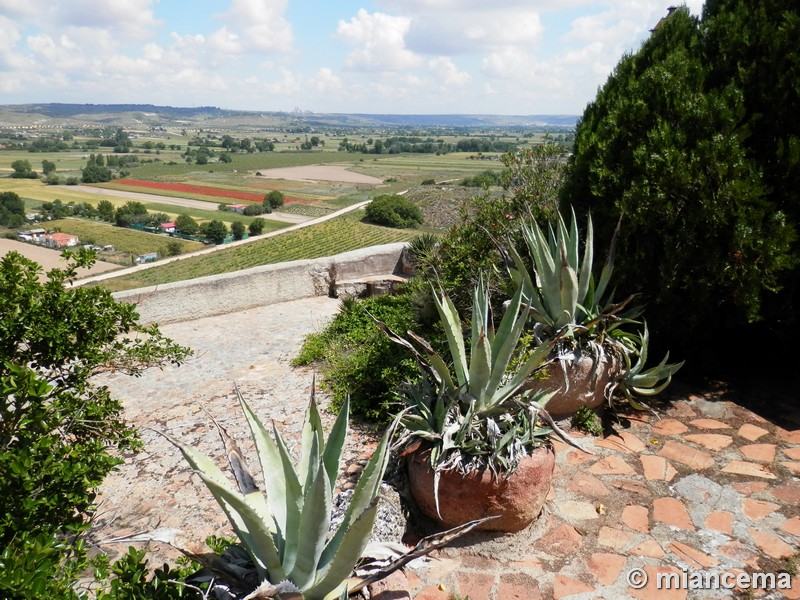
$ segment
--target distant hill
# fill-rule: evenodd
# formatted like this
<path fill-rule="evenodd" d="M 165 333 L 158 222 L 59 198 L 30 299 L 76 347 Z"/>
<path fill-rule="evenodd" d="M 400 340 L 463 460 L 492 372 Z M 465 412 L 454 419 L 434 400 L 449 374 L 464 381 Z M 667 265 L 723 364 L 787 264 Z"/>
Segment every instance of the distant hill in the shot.
<path fill-rule="evenodd" d="M 110 123 L 147 125 L 192 124 L 205 127 L 226 126 L 251 126 L 260 127 L 281 126 L 378 127 L 470 128 L 501 127 L 521 127 L 570 128 L 575 127 L 578 117 L 574 115 L 463 115 L 459 114 L 439 115 L 407 115 L 395 114 L 282 112 L 229 110 L 211 106 L 191 107 L 158 106 L 147 104 L 86 104 L 44 103 L 42 104 L 0 105 L 0 126 L 72 126 L 91 123 L 104 124 Z"/>

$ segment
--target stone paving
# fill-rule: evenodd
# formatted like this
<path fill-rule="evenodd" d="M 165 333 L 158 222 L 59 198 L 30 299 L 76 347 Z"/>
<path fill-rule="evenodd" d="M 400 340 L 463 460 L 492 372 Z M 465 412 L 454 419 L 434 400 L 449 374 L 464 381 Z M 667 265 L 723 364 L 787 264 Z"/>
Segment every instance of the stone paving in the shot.
<path fill-rule="evenodd" d="M 498 550 L 498 540 L 476 539 L 471 545 L 439 551 L 434 559 L 416 562 L 409 578 L 416 600 L 447 600 L 454 591 L 469 600 L 631 598 L 728 598 L 736 592 L 725 590 L 656 590 L 657 573 L 713 574 L 793 571 L 791 589 L 769 592 L 739 590 L 744 597 L 800 598 L 800 553 L 800 404 L 785 403 L 783 428 L 714 393 L 703 396 L 689 394 L 658 405 L 657 416 L 645 413 L 631 414 L 603 437 L 584 436 L 579 440 L 596 454 L 589 455 L 558 442 L 555 480 L 543 516 L 529 530 L 500 538 L 510 551 Z M 644 569 L 649 583 L 638 591 L 630 586 L 626 577 L 632 569 Z"/>
<path fill-rule="evenodd" d="M 384 597 L 448 600 L 458 594 L 471 600 L 544 599 L 728 598 L 735 592 L 704 590 L 655 590 L 657 572 L 694 573 L 778 572 L 800 568 L 800 406 L 793 395 L 754 392 L 771 410 L 770 421 L 744 407 L 743 395 L 733 403 L 722 388 L 698 396 L 675 385 L 668 400 L 654 406 L 657 414 L 627 413 L 602 437 L 583 436 L 579 441 L 595 453 L 590 455 L 556 442 L 557 462 L 553 486 L 543 515 L 528 529 L 513 535 L 476 534 L 413 564 L 407 570 L 409 592 Z M 238 441 L 248 439 L 231 386 L 235 380 L 261 417 L 273 420 L 290 441 L 297 437 L 311 384 L 311 371 L 288 366 L 307 332 L 321 328 L 338 309 L 338 300 L 314 298 L 161 327 L 167 335 L 196 349 L 197 354 L 182 367 L 148 372 L 138 380 L 111 374 L 103 379 L 124 402 L 127 417 L 143 430 L 144 452 L 132 457 L 102 485 L 93 536 L 106 551 L 124 551 L 130 543 L 118 538 L 156 530 L 186 549 L 199 550 L 207 534 L 229 534 L 226 521 L 198 478 L 184 464 L 178 452 L 153 430 L 166 431 L 220 458 L 220 442 L 207 414 L 213 415 Z M 348 474 L 354 474 L 370 449 L 369 439 L 357 436 L 348 451 Z M 791 589 L 774 592 L 742 591 L 741 597 L 800 598 L 800 579 L 795 571 Z M 151 563 L 178 556 L 171 546 L 150 542 Z M 637 590 L 628 585 L 627 572 L 640 567 L 650 577 L 647 587 Z M 248 444 L 242 449 L 255 462 Z"/>

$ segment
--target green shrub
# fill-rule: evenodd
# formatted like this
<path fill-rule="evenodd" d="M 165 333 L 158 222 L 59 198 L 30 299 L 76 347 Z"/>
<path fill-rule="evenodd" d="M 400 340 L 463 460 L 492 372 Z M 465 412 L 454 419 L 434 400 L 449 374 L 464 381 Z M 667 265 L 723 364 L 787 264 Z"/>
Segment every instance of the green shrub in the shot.
<path fill-rule="evenodd" d="M 422 224 L 423 218 L 421 210 L 405 197 L 396 195 L 382 195 L 374 198 L 366 207 L 364 220 L 373 224 L 397 228 L 414 228 Z"/>
<path fill-rule="evenodd" d="M 284 194 L 278 190 L 274 190 L 265 195 L 262 205 L 266 208 L 268 208 L 271 210 L 265 212 L 270 212 L 274 209 L 281 207 L 284 203 Z"/>
<path fill-rule="evenodd" d="M 417 372 L 415 364 L 407 351 L 394 344 L 377 328 L 367 311 L 396 331 L 401 332 L 415 328 L 414 315 L 415 311 L 409 294 L 379 296 L 361 301 L 349 300 L 343 302 L 339 312 L 323 332 L 308 337 L 293 364 L 300 365 L 320 361 L 323 384 L 333 393 L 333 405 L 340 408 L 349 393 L 352 413 L 372 420 L 385 421 L 394 413 L 392 389 L 399 383 L 414 377 Z"/>
<path fill-rule="evenodd" d="M 466 187 L 489 188 L 489 187 L 502 185 L 501 171 L 497 170 L 491 170 L 487 169 L 471 177 L 467 177 L 460 182 L 460 185 Z"/>

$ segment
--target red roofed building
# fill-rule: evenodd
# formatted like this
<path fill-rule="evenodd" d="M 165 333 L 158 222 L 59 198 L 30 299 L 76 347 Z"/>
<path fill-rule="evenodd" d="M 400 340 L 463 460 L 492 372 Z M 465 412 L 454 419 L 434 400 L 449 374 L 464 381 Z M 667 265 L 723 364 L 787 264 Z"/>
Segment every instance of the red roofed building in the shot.
<path fill-rule="evenodd" d="M 62 248 L 75 246 L 80 243 L 79 237 L 59 232 L 49 234 L 45 234 L 39 238 L 39 243 L 45 246 L 53 248 Z"/>
<path fill-rule="evenodd" d="M 246 204 L 231 204 L 227 206 L 227 207 L 229 211 L 237 213 L 242 214 L 244 210 L 247 206 Z"/>
<path fill-rule="evenodd" d="M 161 229 L 167 233 L 174 233 L 176 230 L 176 223 L 174 222 L 166 222 L 164 223 L 160 223 L 160 225 Z"/>

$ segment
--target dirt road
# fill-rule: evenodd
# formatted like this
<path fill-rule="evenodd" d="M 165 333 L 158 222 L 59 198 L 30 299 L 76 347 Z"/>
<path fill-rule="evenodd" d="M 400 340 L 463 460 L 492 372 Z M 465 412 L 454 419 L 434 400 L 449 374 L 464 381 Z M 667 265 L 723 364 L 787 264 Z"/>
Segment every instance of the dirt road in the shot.
<path fill-rule="evenodd" d="M 148 203 L 155 203 L 166 204 L 179 207 L 213 211 L 217 209 L 217 205 L 212 202 L 192 199 L 137 192 L 94 187 L 84 185 L 80 185 L 74 188 L 81 192 L 127 199 Z M 275 211 L 264 216 L 266 219 L 289 223 L 300 223 L 308 221 L 313 217 Z"/>

